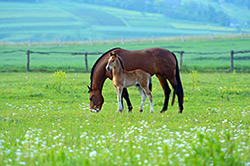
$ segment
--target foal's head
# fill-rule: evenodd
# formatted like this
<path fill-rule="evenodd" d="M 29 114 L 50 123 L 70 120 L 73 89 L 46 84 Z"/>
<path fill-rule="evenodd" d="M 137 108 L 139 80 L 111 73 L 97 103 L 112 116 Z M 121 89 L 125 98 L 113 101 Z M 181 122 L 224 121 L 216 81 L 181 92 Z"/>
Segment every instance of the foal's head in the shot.
<path fill-rule="evenodd" d="M 123 69 L 124 69 L 123 64 L 120 58 L 116 53 L 112 52 L 110 52 L 109 57 L 109 58 L 108 62 L 106 66 L 106 70 L 109 71 L 113 69 L 111 68 L 115 68 L 113 67 L 118 66 L 118 64 L 119 62 L 122 68 Z"/>

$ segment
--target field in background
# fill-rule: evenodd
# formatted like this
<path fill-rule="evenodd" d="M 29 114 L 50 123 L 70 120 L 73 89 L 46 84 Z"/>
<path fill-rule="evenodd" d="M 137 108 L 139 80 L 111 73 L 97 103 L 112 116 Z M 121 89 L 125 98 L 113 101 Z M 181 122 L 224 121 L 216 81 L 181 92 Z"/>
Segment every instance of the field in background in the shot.
<path fill-rule="evenodd" d="M 95 40 L 108 40 L 117 39 L 122 37 L 129 38 L 151 37 L 153 34 L 155 37 L 164 36 L 193 35 L 207 35 L 213 32 L 214 34 L 239 33 L 240 29 L 229 27 L 224 27 L 206 22 L 195 22 L 183 20 L 170 19 L 160 14 L 144 13 L 101 6 L 84 4 L 75 2 L 61 1 L 47 1 L 39 3 L 7 2 L 0 1 L 0 41 L 29 41 L 35 42 L 60 41 L 58 40 L 67 41 L 90 40 L 92 38 Z M 213 1 L 212 5 L 215 5 L 218 10 L 222 10 L 228 14 L 232 20 L 236 20 L 241 23 L 247 22 L 250 15 L 248 10 L 232 5 L 225 5 L 222 7 Z M 250 32 L 249 28 L 246 27 L 241 30 L 245 32 Z"/>
<path fill-rule="evenodd" d="M 249 35 L 245 33 L 244 40 L 241 39 L 241 34 L 236 35 L 214 35 L 214 40 L 211 40 L 211 36 L 205 36 L 185 37 L 184 42 L 182 42 L 182 37 L 162 38 L 155 38 L 152 44 L 152 39 L 130 40 L 125 40 L 123 45 L 122 40 L 106 41 L 94 41 L 91 46 L 91 42 L 79 42 L 45 43 L 31 43 L 30 48 L 27 43 L 0 43 L 0 47 L 1 51 L 0 56 L 0 71 L 26 71 L 27 56 L 26 51 L 28 50 L 44 52 L 105 52 L 113 48 L 118 47 L 133 50 L 155 47 L 165 48 L 174 51 L 184 51 L 183 60 L 183 66 L 182 71 L 189 71 L 196 70 L 205 72 L 218 71 L 230 71 L 230 54 L 231 50 L 237 51 L 250 50 L 249 44 L 250 40 Z M 52 72 L 56 70 L 61 70 L 69 72 L 84 72 L 85 68 L 84 55 L 77 55 L 73 56 L 70 54 L 34 54 L 36 53 L 30 55 L 30 71 L 45 71 Z M 239 72 L 250 72 L 250 53 L 246 53 L 244 54 L 236 54 L 234 58 L 235 70 Z M 91 70 L 92 66 L 101 54 L 96 55 L 88 55 L 88 70 Z M 5 54 L 3 52 L 16 50 L 20 50 L 20 49 L 24 51 Z M 207 53 L 213 53 L 203 55 L 195 54 L 196 52 Z M 180 54 L 176 53 L 178 60 Z M 223 52 L 223 54 L 219 53 Z"/>
<path fill-rule="evenodd" d="M 129 88 L 131 100 L 134 107 L 133 113 L 127 113 L 127 108 L 123 114 L 116 113 L 117 108 L 115 91 L 110 80 L 106 80 L 103 91 L 105 102 L 102 110 L 99 114 L 89 112 L 89 96 L 87 86 L 90 82 L 88 73 L 66 73 L 61 72 L 57 75 L 53 73 L 0 73 L 0 147 L 0 164 L 5 165 L 185 165 L 241 165 L 246 166 L 250 165 L 249 153 L 250 149 L 249 135 L 250 131 L 249 125 L 250 107 L 250 85 L 249 74 L 227 73 L 204 74 L 195 72 L 181 74 L 185 94 L 183 114 L 178 114 L 177 102 L 164 114 L 159 113 L 163 104 L 163 92 L 157 79 L 153 77 L 153 83 L 154 113 L 149 113 L 149 102 L 147 98 L 144 113 L 139 113 L 140 98 L 135 88 Z"/>

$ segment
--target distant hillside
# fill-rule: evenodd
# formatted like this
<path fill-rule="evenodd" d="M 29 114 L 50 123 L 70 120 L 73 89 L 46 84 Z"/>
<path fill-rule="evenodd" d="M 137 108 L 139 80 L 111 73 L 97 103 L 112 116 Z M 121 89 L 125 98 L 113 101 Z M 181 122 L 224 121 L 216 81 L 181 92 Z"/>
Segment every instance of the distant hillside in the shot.
<path fill-rule="evenodd" d="M 131 1 L 111 0 L 70 0 L 73 1 L 98 5 L 104 5 L 124 9 L 138 11 L 145 13 L 148 12 L 162 14 L 169 18 L 176 19 L 180 19 L 194 21 L 201 21 L 205 22 L 216 23 L 220 25 L 228 26 L 232 20 L 239 21 L 239 26 L 244 26 L 245 22 L 250 22 L 249 16 L 250 2 L 249 0 L 204 0 L 206 1 L 198 0 L 135 0 Z M 235 11 L 241 15 L 246 13 L 246 17 L 239 18 L 237 13 L 236 15 L 230 13 L 236 13 Z"/>
<path fill-rule="evenodd" d="M 43 1 L 41 0 L 36 3 L 15 1 L 7 2 L 0 1 L 0 41 L 26 41 L 39 42 L 56 41 L 60 40 L 65 41 L 88 40 L 98 40 L 127 38 L 140 38 L 164 36 L 189 35 L 204 35 L 212 33 L 234 33 L 240 31 L 235 27 L 224 27 L 217 24 L 213 24 L 206 22 L 195 22 L 168 18 L 161 14 L 154 14 L 128 10 L 108 7 L 95 5 L 85 4 L 77 2 L 63 1 Z M 249 11 L 243 10 L 231 5 L 218 6 L 217 2 L 211 4 L 217 6 L 219 10 L 225 11 L 229 14 L 243 20 L 250 18 Z M 249 31 L 249 28 L 245 28 L 244 31 Z M 236 19 L 233 20 L 237 23 Z"/>

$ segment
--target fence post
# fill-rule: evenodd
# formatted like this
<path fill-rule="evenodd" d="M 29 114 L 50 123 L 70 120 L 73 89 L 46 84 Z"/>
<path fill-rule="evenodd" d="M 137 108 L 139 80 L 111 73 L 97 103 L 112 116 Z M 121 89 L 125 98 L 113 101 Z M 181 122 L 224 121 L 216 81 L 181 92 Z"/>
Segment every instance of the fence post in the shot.
<path fill-rule="evenodd" d="M 59 42 L 59 47 L 62 47 L 62 42 L 60 37 Z"/>
<path fill-rule="evenodd" d="M 122 46 L 123 44 L 124 46 L 125 41 L 124 43 L 125 40 L 123 36 L 121 39 Z"/>
<path fill-rule="evenodd" d="M 241 40 L 245 39 L 244 38 L 244 34 L 242 30 L 241 32 Z"/>
<path fill-rule="evenodd" d="M 91 38 L 91 42 L 90 40 L 91 43 L 91 46 L 93 46 L 93 38 Z"/>
<path fill-rule="evenodd" d="M 181 51 L 180 54 L 180 71 L 182 68 L 182 62 L 184 51 Z"/>
<path fill-rule="evenodd" d="M 211 35 L 211 40 L 214 40 L 214 36 L 212 32 Z"/>
<path fill-rule="evenodd" d="M 29 39 L 28 42 L 28 47 L 31 48 L 31 43 Z"/>
<path fill-rule="evenodd" d="M 234 69 L 234 67 L 233 58 L 234 52 L 235 51 L 231 50 L 231 54 L 230 58 L 231 64 L 231 71 L 235 70 Z"/>
<path fill-rule="evenodd" d="M 152 44 L 156 43 L 155 42 L 155 39 L 153 35 L 152 36 Z"/>
<path fill-rule="evenodd" d="M 184 35 L 182 33 L 182 42 L 185 42 Z"/>
<path fill-rule="evenodd" d="M 86 72 L 88 72 L 88 64 L 87 57 L 88 53 L 86 51 L 85 53 L 85 64 Z"/>
<path fill-rule="evenodd" d="M 30 62 L 30 50 L 28 50 L 27 53 L 27 72 L 31 71 L 30 70 L 29 66 Z"/>

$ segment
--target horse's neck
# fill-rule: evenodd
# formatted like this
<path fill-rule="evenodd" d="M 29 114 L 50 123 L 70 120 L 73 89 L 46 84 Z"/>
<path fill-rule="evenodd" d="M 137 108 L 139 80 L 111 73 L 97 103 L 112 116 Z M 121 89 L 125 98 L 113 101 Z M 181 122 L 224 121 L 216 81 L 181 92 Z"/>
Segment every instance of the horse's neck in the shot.
<path fill-rule="evenodd" d="M 90 87 L 94 90 L 99 90 L 101 93 L 103 86 L 103 85 L 108 76 L 107 77 L 104 71 L 96 71 L 93 77 L 92 83 L 92 87 Z"/>
<path fill-rule="evenodd" d="M 98 79 L 97 81 L 93 82 L 92 87 L 93 90 L 97 90 L 101 92 L 102 92 L 103 85 L 107 77 L 103 79 Z"/>
<path fill-rule="evenodd" d="M 118 63 L 117 62 L 115 66 L 112 70 L 113 76 L 119 75 L 124 73 L 124 70 L 119 62 Z"/>

